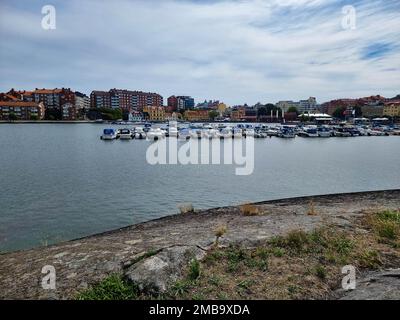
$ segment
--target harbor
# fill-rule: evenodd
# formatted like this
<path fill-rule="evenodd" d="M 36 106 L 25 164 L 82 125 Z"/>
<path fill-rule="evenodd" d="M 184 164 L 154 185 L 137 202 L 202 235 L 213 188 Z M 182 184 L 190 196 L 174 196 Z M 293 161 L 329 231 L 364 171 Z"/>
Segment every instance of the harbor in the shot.
<path fill-rule="evenodd" d="M 157 140 L 169 137 L 177 138 L 182 140 L 197 139 L 234 139 L 251 137 L 256 138 L 268 138 L 275 137 L 289 139 L 298 137 L 309 138 L 351 137 L 368 136 L 381 136 L 400 135 L 400 126 L 393 124 L 386 124 L 378 120 L 369 124 L 365 124 L 354 121 L 353 123 L 345 122 L 334 124 L 306 124 L 302 123 L 296 124 L 228 123 L 179 123 L 176 121 L 172 121 L 165 123 L 125 123 L 127 122 L 114 123 L 114 128 L 108 128 L 103 130 L 103 134 L 99 137 L 103 140 L 114 140 L 121 139 L 125 140 L 140 139 Z"/>

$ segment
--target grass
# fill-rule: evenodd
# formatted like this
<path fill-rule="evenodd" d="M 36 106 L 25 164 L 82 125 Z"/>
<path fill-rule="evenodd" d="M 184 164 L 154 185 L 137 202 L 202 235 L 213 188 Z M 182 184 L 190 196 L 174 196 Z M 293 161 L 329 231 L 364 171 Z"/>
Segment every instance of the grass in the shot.
<path fill-rule="evenodd" d="M 139 293 L 136 287 L 126 282 L 119 275 L 113 275 L 78 295 L 78 299 L 89 300 L 105 300 L 148 299 L 158 298 L 167 299 L 322 299 L 330 298 L 334 289 L 338 288 L 343 277 L 341 270 L 344 265 L 353 265 L 358 270 L 371 270 L 400 264 L 399 227 L 400 223 L 399 212 L 387 210 L 369 214 L 356 220 L 350 227 L 342 228 L 334 225 L 316 229 L 310 232 L 294 230 L 283 236 L 274 237 L 262 245 L 250 249 L 235 245 L 221 248 L 214 246 L 202 261 L 193 259 L 184 271 L 182 279 L 176 281 L 166 293 L 159 297 L 149 297 Z M 228 231 L 224 225 L 215 229 L 216 243 Z M 158 252 L 150 252 L 142 257 L 153 255 Z"/>
<path fill-rule="evenodd" d="M 366 220 L 371 229 L 373 230 L 379 241 L 388 243 L 395 247 L 400 247 L 400 210 L 385 210 L 379 212 L 368 215 Z"/>
<path fill-rule="evenodd" d="M 132 300 L 138 298 L 138 291 L 135 286 L 124 281 L 120 275 L 114 274 L 104 279 L 104 280 L 90 288 L 89 288 L 77 295 L 77 300 Z"/>
<path fill-rule="evenodd" d="M 260 215 L 260 211 L 258 207 L 253 204 L 244 204 L 239 206 L 240 212 L 245 216 L 256 216 Z"/>
<path fill-rule="evenodd" d="M 200 264 L 201 273 L 195 281 L 184 281 L 184 290 L 180 290 L 179 299 L 192 299 L 200 296 L 206 299 L 324 299 L 329 298 L 334 289 L 338 288 L 342 280 L 341 268 L 346 264 L 354 265 L 357 270 L 366 269 L 370 270 L 380 268 L 388 264 L 395 253 L 395 258 L 400 264 L 400 252 L 392 251 L 390 257 L 385 255 L 389 247 L 377 241 L 374 232 L 367 232 L 368 225 L 362 225 L 363 228 L 353 229 L 342 229 L 336 226 L 320 228 L 310 232 L 294 230 L 283 236 L 275 237 L 263 245 L 250 249 L 232 245 L 226 248 L 218 248 L 214 247 Z M 392 221 L 397 219 L 397 215 L 385 213 L 376 216 Z"/>
<path fill-rule="evenodd" d="M 218 226 L 214 231 L 215 237 L 216 237 L 214 245 L 216 247 L 218 247 L 220 238 L 227 233 L 227 227 L 224 225 L 220 225 L 222 226 Z"/>

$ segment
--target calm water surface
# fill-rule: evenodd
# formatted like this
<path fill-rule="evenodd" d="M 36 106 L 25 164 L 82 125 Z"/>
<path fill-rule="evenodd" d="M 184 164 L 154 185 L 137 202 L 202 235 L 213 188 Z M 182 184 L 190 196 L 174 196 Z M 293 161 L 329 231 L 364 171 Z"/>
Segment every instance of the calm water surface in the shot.
<path fill-rule="evenodd" d="M 196 208 L 205 208 L 304 195 L 400 188 L 400 137 L 372 137 L 313 139 L 299 138 L 288 140 L 274 138 L 255 140 L 255 170 L 251 176 L 235 176 L 234 171 L 235 167 L 227 165 L 152 166 L 147 164 L 145 156 L 149 141 L 119 141 L 105 142 L 98 139 L 104 125 L 78 124 L 49 124 L 15 125 L 1 124 L 0 132 L 0 251 L 24 249 L 87 235 L 153 219 L 177 212 L 177 204 L 191 201 Z"/>

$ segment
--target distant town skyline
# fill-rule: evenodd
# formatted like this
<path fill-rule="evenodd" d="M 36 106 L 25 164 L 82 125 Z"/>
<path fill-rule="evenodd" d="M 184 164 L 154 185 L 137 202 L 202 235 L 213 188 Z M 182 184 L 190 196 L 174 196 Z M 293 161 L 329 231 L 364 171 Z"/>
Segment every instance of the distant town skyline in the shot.
<path fill-rule="evenodd" d="M 84 2 L 73 0 L 67 2 L 56 0 L 51 3 L 56 8 L 56 30 L 42 29 L 42 7 L 50 3 L 42 0 L 24 1 L 5 0 L 0 3 L 0 73 L 0 92 L 6 92 L 12 88 L 23 89 L 67 87 L 90 95 L 92 90 L 108 90 L 112 88 L 157 92 L 165 98 L 174 95 L 190 95 L 198 102 L 206 100 L 219 100 L 231 105 L 276 102 L 283 100 L 300 100 L 315 96 L 320 103 L 339 98 L 355 98 L 380 94 L 390 99 L 400 93 L 400 26 L 399 22 L 400 4 L 397 0 L 381 1 L 286 0 L 212 1 L 180 0 L 128 1 L 124 0 L 109 2 L 88 0 Z M 356 12 L 355 28 L 343 29 L 342 22 L 348 11 L 342 9 L 347 5 L 352 5 Z"/>

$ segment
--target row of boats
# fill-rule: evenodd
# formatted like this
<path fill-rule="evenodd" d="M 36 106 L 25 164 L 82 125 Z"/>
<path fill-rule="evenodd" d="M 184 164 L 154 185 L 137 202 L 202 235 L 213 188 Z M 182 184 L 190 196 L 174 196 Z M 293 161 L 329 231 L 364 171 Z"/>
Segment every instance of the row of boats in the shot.
<path fill-rule="evenodd" d="M 259 138 L 275 137 L 284 138 L 295 138 L 296 136 L 310 138 L 348 137 L 363 136 L 377 136 L 400 135 L 400 128 L 387 126 L 375 127 L 347 125 L 336 126 L 324 125 L 289 126 L 285 125 L 278 126 L 258 125 L 257 126 L 240 124 L 235 126 L 225 125 L 193 125 L 185 127 L 180 127 L 175 123 L 171 123 L 165 127 L 152 127 L 151 125 L 137 126 L 131 129 L 127 128 L 119 129 L 104 129 L 100 139 L 105 140 L 112 140 L 119 139 L 124 140 L 139 139 L 157 140 L 169 137 L 173 137 L 185 140 L 192 139 L 233 139 L 250 137 Z"/>

